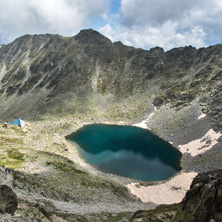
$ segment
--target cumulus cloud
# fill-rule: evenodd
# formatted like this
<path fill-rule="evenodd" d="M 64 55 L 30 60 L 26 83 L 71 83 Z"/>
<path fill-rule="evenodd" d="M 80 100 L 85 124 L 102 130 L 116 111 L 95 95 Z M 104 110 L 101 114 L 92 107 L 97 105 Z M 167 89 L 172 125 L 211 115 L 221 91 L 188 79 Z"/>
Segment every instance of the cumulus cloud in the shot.
<path fill-rule="evenodd" d="M 147 24 L 151 24 L 157 25 L 162 24 L 169 20 L 175 21 L 179 21 L 187 25 L 196 24 L 218 24 L 218 19 L 221 20 L 222 4 L 220 0 L 194 0 L 196 1 L 190 0 L 176 0 L 178 1 L 170 0 L 122 0 L 120 13 L 122 18 L 122 24 L 126 26 L 141 25 Z"/>
<path fill-rule="evenodd" d="M 184 31 L 179 31 L 178 23 L 169 21 L 165 23 L 160 27 L 156 28 L 157 27 L 141 27 L 137 26 L 131 29 L 123 26 L 119 26 L 114 29 L 108 24 L 99 30 L 102 33 L 113 41 L 117 41 L 121 40 L 124 44 L 136 47 L 149 49 L 156 46 L 163 47 L 166 51 L 172 48 L 177 47 L 188 45 L 192 45 L 198 47 L 202 47 L 206 45 L 204 40 L 206 35 L 201 27 L 194 27 L 190 30 Z"/>
<path fill-rule="evenodd" d="M 56 33 L 64 35 L 71 35 L 88 25 L 90 16 L 95 16 L 100 14 L 107 10 L 109 4 L 108 0 L 37 0 L 0 0 L 0 35 L 3 36 L 5 32 L 10 33 L 7 36 L 7 40 L 9 40 L 24 34 L 45 33 Z"/>
<path fill-rule="evenodd" d="M 0 0 L 0 43 L 6 43 L 24 34 L 55 33 L 67 36 L 75 35 L 80 29 L 89 28 L 95 28 L 114 41 L 122 41 L 123 43 L 137 47 L 147 48 L 160 46 L 167 50 L 173 47 L 189 45 L 200 47 L 221 42 L 222 12 L 222 1 L 220 0 L 162 0 Z"/>
<path fill-rule="evenodd" d="M 211 44 L 216 44 L 221 38 L 222 16 L 222 4 L 221 0 L 210 0 L 212 1 L 204 0 L 176 0 L 178 1 L 170 0 L 122 0 L 119 12 L 120 16 L 120 22 L 118 26 L 114 27 L 108 23 L 108 24 L 99 30 L 105 35 L 106 35 L 114 41 L 120 40 L 126 44 L 144 48 L 148 48 L 158 46 L 160 46 L 167 50 L 173 47 L 176 47 L 188 45 L 192 45 L 198 47 L 202 47 Z"/>

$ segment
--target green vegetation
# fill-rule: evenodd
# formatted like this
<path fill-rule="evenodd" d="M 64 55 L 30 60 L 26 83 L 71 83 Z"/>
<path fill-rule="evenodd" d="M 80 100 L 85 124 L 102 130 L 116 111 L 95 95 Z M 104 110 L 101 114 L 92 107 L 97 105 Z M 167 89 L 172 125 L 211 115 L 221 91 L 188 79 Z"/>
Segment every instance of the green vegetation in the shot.
<path fill-rule="evenodd" d="M 57 170 L 62 172 L 60 173 L 66 173 L 70 174 L 71 177 L 71 174 L 86 174 L 86 172 L 76 169 L 74 166 L 70 166 L 72 165 L 68 163 L 68 160 L 67 163 L 57 162 L 46 162 L 47 167 L 48 166 L 52 166 Z"/>
<path fill-rule="evenodd" d="M 130 218 L 132 214 L 132 212 L 113 213 L 112 213 L 103 212 L 99 213 L 87 214 L 83 215 L 71 214 L 65 213 L 67 214 L 55 213 L 60 217 L 69 221 L 87 222 L 91 221 L 89 222 L 114 222 L 129 221 Z"/>
<path fill-rule="evenodd" d="M 175 216 L 177 212 L 181 210 L 181 204 L 173 204 L 171 205 L 160 205 L 155 208 L 155 209 L 147 211 L 140 211 L 136 212 L 133 216 L 132 222 L 147 221 L 147 222 L 150 221 L 152 222 L 157 221 L 172 222 L 171 218 L 172 219 Z"/>
<path fill-rule="evenodd" d="M 25 160 L 25 156 L 24 151 L 25 151 L 25 147 L 23 147 L 23 138 L 25 134 L 26 133 L 20 129 L 22 128 L 15 126 L 11 125 L 7 128 L 0 128 L 0 165 L 3 165 L 7 167 L 15 169 L 19 169 L 23 164 Z"/>
<path fill-rule="evenodd" d="M 24 154 L 19 151 L 19 149 L 2 149 L 1 147 L 0 151 L 1 155 L 0 156 L 0 165 L 2 165 L 6 166 L 10 168 L 17 169 L 21 167 L 25 159 L 24 158 Z"/>

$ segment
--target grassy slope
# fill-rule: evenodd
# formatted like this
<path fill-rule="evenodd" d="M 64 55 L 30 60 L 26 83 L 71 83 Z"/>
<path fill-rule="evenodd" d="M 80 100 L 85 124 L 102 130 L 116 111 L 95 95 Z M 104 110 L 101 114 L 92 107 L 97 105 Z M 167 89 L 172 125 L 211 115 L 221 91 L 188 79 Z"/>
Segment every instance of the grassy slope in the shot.
<path fill-rule="evenodd" d="M 64 137 L 59 136 L 71 126 L 63 122 L 45 121 L 38 121 L 28 125 L 25 129 L 9 125 L 9 128 L 0 128 L 1 145 L 0 154 L 0 164 L 14 169 L 13 174 L 14 178 L 13 182 L 13 186 L 19 198 L 20 205 L 18 213 L 24 214 L 29 209 L 36 209 L 35 204 L 45 205 L 41 211 L 46 211 L 49 218 L 56 215 L 71 221 L 75 220 L 80 221 L 95 221 L 117 221 L 124 218 L 128 218 L 135 209 L 146 208 L 139 201 L 134 198 L 122 184 L 106 177 L 89 172 L 77 163 L 81 161 L 76 155 L 71 144 L 68 144 Z M 68 145 L 69 151 L 63 151 Z M 72 161 L 77 159 L 76 163 Z"/>

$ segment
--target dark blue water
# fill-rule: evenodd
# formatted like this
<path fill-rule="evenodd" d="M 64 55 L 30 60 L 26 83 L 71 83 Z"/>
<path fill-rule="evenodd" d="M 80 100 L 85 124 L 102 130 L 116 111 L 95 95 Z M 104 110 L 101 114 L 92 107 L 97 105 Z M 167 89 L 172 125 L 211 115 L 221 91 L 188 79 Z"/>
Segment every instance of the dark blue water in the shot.
<path fill-rule="evenodd" d="M 180 165 L 180 161 L 182 154 L 168 143 L 158 137 L 147 130 L 141 128 L 129 126 L 106 125 L 102 124 L 94 124 L 90 125 L 86 125 L 73 134 L 66 138 L 78 144 L 81 157 L 101 171 L 144 181 L 157 181 L 167 179 L 176 173 L 181 170 Z"/>

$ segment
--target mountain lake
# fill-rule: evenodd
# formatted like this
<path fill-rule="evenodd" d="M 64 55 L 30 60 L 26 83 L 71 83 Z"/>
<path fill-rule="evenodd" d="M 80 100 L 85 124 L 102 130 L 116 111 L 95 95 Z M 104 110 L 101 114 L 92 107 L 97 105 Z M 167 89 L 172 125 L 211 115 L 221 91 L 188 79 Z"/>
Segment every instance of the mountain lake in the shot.
<path fill-rule="evenodd" d="M 181 152 L 180 152 L 169 143 L 168 143 L 152 133 L 148 130 L 137 127 L 131 126 L 108 125 L 104 124 L 93 124 L 89 125 L 86 125 L 67 137 L 69 141 L 74 142 L 77 146 L 81 157 L 89 164 L 93 166 L 102 172 L 114 174 L 143 181 L 158 181 L 167 179 L 181 170 L 180 164 L 180 160 L 182 156 Z"/>

